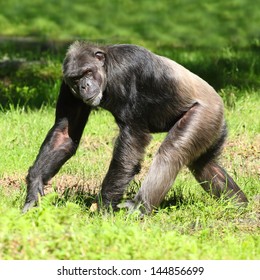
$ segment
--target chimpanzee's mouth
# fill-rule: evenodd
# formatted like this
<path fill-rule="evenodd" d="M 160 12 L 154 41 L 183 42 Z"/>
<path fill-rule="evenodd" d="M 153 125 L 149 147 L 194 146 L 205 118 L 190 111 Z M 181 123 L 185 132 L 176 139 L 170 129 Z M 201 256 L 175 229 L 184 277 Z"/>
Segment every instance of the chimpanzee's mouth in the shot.
<path fill-rule="evenodd" d="M 89 105 L 93 106 L 97 106 L 99 105 L 102 98 L 102 92 L 99 92 L 99 93 L 92 96 L 88 98 L 84 99 L 83 98 L 83 102 Z"/>

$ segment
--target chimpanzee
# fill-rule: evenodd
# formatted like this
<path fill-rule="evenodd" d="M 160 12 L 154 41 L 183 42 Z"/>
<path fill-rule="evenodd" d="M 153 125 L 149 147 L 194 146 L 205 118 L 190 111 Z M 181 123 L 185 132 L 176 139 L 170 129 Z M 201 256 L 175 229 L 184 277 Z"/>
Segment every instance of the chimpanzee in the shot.
<path fill-rule="evenodd" d="M 27 196 L 23 210 L 24 212 L 37 203 L 38 194 L 44 195 L 44 185 L 58 172 L 61 167 L 76 151 L 92 108 L 99 106 L 111 112 L 115 119 L 120 131 L 115 145 L 112 159 L 107 173 L 103 181 L 98 199 L 99 206 L 117 208 L 128 184 L 139 171 L 146 147 L 150 141 L 152 133 L 169 132 L 157 151 L 147 175 L 134 199 L 122 203 L 127 208 L 134 209 L 140 207 L 144 213 L 150 213 L 154 208 L 158 207 L 172 185 L 180 169 L 186 165 L 205 190 L 215 197 L 219 198 L 222 194 L 229 198 L 233 197 L 238 203 L 247 204 L 247 198 L 230 176 L 216 161 L 220 153 L 226 137 L 227 131 L 223 115 L 223 103 L 220 97 L 209 84 L 177 63 L 165 57 L 157 55 L 142 47 L 128 44 L 103 46 L 96 45 L 85 42 L 76 41 L 69 48 L 63 64 L 63 81 L 61 86 L 56 108 L 56 117 L 54 125 L 49 131 L 37 157 L 27 176 Z"/>

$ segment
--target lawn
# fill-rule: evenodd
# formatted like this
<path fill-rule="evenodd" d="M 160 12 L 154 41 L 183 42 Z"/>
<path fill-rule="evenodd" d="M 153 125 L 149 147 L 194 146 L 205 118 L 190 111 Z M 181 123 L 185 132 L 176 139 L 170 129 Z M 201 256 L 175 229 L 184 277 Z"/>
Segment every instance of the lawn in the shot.
<path fill-rule="evenodd" d="M 26 111 L 19 109 L 13 109 L 0 113 L 0 133 L 2 137 L 0 152 L 4 160 L 0 161 L 1 191 L 0 212 L 0 259 L 260 259 L 260 234 L 259 159 L 259 120 L 258 117 L 259 99 L 256 93 L 251 93 L 236 101 L 235 108 L 227 110 L 227 118 L 230 130 L 230 136 L 221 160 L 251 201 L 246 209 L 239 209 L 231 202 L 215 201 L 205 193 L 185 169 L 180 173 L 175 184 L 158 212 L 141 220 L 135 215 L 130 215 L 123 211 L 104 215 L 91 212 L 89 208 L 104 176 L 112 153 L 112 145 L 117 134 L 117 129 L 111 116 L 103 110 L 94 111 L 86 128 L 78 152 L 62 169 L 46 189 L 47 195 L 41 199 L 39 207 L 31 210 L 23 216 L 20 211 L 25 197 L 25 184 L 24 180 L 28 167 L 32 164 L 42 140 L 53 121 L 54 109 L 46 107 L 38 111 Z M 154 139 L 148 149 L 142 172 L 130 186 L 127 195 L 131 196 L 137 189 L 148 168 L 152 156 L 163 139 L 163 135 L 154 135 Z M 157 244 L 155 251 L 153 245 Z"/>

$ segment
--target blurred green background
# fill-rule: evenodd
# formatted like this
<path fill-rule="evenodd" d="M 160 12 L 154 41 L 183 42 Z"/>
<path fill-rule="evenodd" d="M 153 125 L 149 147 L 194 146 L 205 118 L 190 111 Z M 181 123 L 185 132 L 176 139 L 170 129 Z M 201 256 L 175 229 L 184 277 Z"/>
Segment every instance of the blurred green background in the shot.
<path fill-rule="evenodd" d="M 259 43 L 260 33 L 260 0 L 210 0 L 206 1 L 190 0 L 162 0 L 158 1 L 146 0 L 123 0 L 97 0 L 93 1 L 85 0 L 63 1 L 47 0 L 0 0 L 0 17 L 1 35 L 10 36 L 31 36 L 46 39 L 62 39 L 83 38 L 89 40 L 99 40 L 111 42 L 124 42 L 158 44 L 170 44 L 174 46 L 200 46 L 215 47 L 231 45 L 243 47 Z"/>
<path fill-rule="evenodd" d="M 157 53 L 175 60 L 203 78 L 220 92 L 224 93 L 224 97 L 232 98 L 241 96 L 241 90 L 258 89 L 260 85 L 259 77 L 260 71 L 260 0 L 211 0 L 207 1 L 191 0 L 162 0 L 158 1 L 144 0 L 135 1 L 131 0 L 97 0 L 93 1 L 85 0 L 65 0 L 61 1 L 49 0 L 0 0 L 0 108 L 8 108 L 10 104 L 22 106 L 40 107 L 44 104 L 54 105 L 56 100 L 61 78 L 61 64 L 69 43 L 76 39 L 82 39 L 106 44 L 123 43 L 130 43 L 142 45 Z"/>

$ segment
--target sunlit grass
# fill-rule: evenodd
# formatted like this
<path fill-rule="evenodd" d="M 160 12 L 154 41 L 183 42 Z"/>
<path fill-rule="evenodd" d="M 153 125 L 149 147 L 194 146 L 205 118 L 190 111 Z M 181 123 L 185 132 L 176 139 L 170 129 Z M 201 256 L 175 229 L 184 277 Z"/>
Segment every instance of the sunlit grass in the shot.
<path fill-rule="evenodd" d="M 208 196 L 185 169 L 178 176 L 174 186 L 156 213 L 143 219 L 125 212 L 102 214 L 89 212 L 94 195 L 90 190 L 97 191 L 106 172 L 112 152 L 114 140 L 117 134 L 117 128 L 111 115 L 103 110 L 94 111 L 86 128 L 78 152 L 62 169 L 47 189 L 47 195 L 40 200 L 39 207 L 33 209 L 23 216 L 20 211 L 25 197 L 25 178 L 28 168 L 32 163 L 44 138 L 54 119 L 54 109 L 44 108 L 39 111 L 27 111 L 15 108 L 0 114 L 1 153 L 0 172 L 1 199 L 0 204 L 0 259 L 259 259 L 260 245 L 259 216 L 260 203 L 259 198 L 259 175 L 256 171 L 259 164 L 258 156 L 247 144 L 255 145 L 258 129 L 257 107 L 260 105 L 258 95 L 251 94 L 235 104 L 233 109 L 227 110 L 226 114 L 230 131 L 228 142 L 221 160 L 251 201 L 247 209 L 239 209 L 230 202 L 216 201 Z M 154 135 L 154 139 L 147 150 L 147 155 L 143 164 L 143 171 L 136 179 L 136 184 L 132 184 L 127 195 L 134 195 L 148 168 L 152 157 L 163 139 L 163 135 Z"/>

